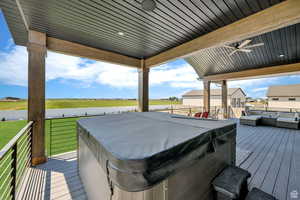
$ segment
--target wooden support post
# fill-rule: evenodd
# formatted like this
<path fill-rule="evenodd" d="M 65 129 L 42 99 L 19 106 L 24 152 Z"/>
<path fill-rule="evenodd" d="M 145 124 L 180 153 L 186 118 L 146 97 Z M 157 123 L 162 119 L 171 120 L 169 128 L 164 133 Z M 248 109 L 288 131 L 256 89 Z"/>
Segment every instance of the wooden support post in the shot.
<path fill-rule="evenodd" d="M 149 110 L 149 69 L 145 67 L 145 62 L 143 58 L 141 61 L 141 67 L 138 71 L 138 100 L 139 112 L 148 112 Z"/>
<path fill-rule="evenodd" d="M 210 83 L 212 82 L 208 81 L 203 81 L 204 86 L 204 90 L 203 90 L 204 92 L 203 96 L 204 98 L 203 97 L 204 110 L 205 112 L 209 112 L 210 110 Z"/>
<path fill-rule="evenodd" d="M 222 101 L 223 115 L 224 119 L 228 118 L 228 95 L 227 86 L 227 82 L 228 81 L 224 80 L 222 82 Z"/>
<path fill-rule="evenodd" d="M 28 33 L 29 36 L 27 48 L 28 50 L 28 109 L 28 120 L 34 122 L 32 132 L 32 164 L 33 166 L 41 164 L 47 161 L 47 158 L 45 154 L 45 59 L 47 50 L 46 47 L 46 34 L 30 30 Z"/>

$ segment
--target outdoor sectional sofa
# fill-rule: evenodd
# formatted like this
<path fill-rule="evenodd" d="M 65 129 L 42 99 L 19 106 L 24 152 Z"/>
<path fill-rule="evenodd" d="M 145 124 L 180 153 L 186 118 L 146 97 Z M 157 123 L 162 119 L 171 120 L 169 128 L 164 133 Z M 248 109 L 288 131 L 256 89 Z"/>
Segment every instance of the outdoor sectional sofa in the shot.
<path fill-rule="evenodd" d="M 276 126 L 279 127 L 285 128 L 298 129 L 300 128 L 300 123 L 299 114 L 296 113 L 292 118 L 289 114 L 291 113 L 280 113 L 277 119 L 277 123 Z"/>
<path fill-rule="evenodd" d="M 242 116 L 240 119 L 240 124 L 245 125 L 255 126 L 262 125 L 277 127 L 295 129 L 300 129 L 300 122 L 299 115 L 298 113 L 294 113 L 280 112 L 281 113 L 273 112 L 253 111 L 246 116 Z"/>

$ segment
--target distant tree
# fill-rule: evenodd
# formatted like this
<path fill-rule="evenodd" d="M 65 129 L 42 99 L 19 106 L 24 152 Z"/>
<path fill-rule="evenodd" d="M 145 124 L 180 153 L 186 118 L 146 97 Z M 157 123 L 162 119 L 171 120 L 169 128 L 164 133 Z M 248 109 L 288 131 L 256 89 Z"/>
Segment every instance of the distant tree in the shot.
<path fill-rule="evenodd" d="M 6 121 L 6 119 L 4 117 L 0 120 L 2 121 Z"/>
<path fill-rule="evenodd" d="M 179 99 L 177 97 L 173 96 L 169 97 L 169 100 L 172 101 L 179 101 Z"/>

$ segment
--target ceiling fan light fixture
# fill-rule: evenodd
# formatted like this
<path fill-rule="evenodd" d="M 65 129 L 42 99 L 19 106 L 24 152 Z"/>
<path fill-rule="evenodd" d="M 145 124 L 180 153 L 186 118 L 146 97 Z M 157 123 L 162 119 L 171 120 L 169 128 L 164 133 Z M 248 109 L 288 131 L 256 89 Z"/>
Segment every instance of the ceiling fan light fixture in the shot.
<path fill-rule="evenodd" d="M 117 34 L 121 36 L 124 36 L 126 34 L 123 32 L 118 32 Z"/>
<path fill-rule="evenodd" d="M 143 0 L 141 4 L 142 4 L 142 8 L 147 11 L 153 11 L 156 7 L 156 2 L 153 0 Z"/>

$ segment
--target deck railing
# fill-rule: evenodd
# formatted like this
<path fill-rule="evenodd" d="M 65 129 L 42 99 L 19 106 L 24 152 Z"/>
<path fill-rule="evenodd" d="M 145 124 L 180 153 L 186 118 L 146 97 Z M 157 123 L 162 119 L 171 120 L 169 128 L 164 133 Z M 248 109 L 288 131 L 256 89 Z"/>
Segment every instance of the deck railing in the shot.
<path fill-rule="evenodd" d="M 0 200 L 14 200 L 23 178 L 26 171 L 31 165 L 31 160 L 32 128 L 33 122 L 29 122 L 0 152 Z M 79 118 L 98 116 L 103 116 L 104 114 L 99 115 L 89 115 L 58 118 L 50 118 L 46 120 L 47 128 L 46 133 L 47 154 L 50 156 L 75 150 L 77 149 L 76 122 Z M 191 116 L 196 112 L 200 112 L 203 111 L 203 107 L 187 107 L 183 108 L 172 108 L 160 110 L 153 110 L 151 111 L 164 112 L 168 112 L 174 114 L 181 114 Z M 217 107 L 211 107 L 211 113 L 217 112 Z"/>
<path fill-rule="evenodd" d="M 15 200 L 17 192 L 24 176 L 26 169 L 31 166 L 31 162 L 32 126 L 33 122 L 29 122 L 10 142 L 1 149 L 0 154 L 0 200 Z"/>
<path fill-rule="evenodd" d="M 46 134 L 47 154 L 50 156 L 56 155 L 58 154 L 76 150 L 77 146 L 76 125 L 76 121 L 80 118 L 90 117 L 97 116 L 101 116 L 105 115 L 105 113 L 98 115 L 88 115 L 68 117 L 56 118 L 50 118 L 46 120 L 47 127 Z M 181 114 L 191 116 L 196 112 L 200 112 L 204 109 L 201 107 L 196 107 L 174 108 L 172 107 L 167 109 L 161 109 L 153 110 L 151 111 L 164 112 L 168 112 L 174 114 Z M 215 112 L 215 108 L 212 108 L 212 112 Z M 129 112 L 136 112 L 134 110 Z M 115 114 L 114 112 L 109 114 Z M 120 113 L 119 111 L 115 113 Z"/>
<path fill-rule="evenodd" d="M 252 107 L 248 107 L 247 106 L 248 110 L 253 111 L 257 110 L 257 111 L 278 112 L 300 112 L 300 108 L 291 108 L 275 107 L 270 107 L 264 106 L 266 107 L 260 106 L 256 106 Z"/>
<path fill-rule="evenodd" d="M 47 126 L 46 134 L 47 154 L 50 156 L 56 155 L 58 154 L 76 150 L 77 146 L 76 127 L 76 121 L 80 118 L 90 117 L 97 116 L 102 116 L 108 113 L 104 113 L 99 115 L 88 115 L 68 117 L 54 118 L 48 118 L 46 121 L 46 128 Z M 193 116 L 197 112 L 203 112 L 203 107 L 187 107 L 179 108 L 171 107 L 166 109 L 160 109 L 152 110 L 150 111 L 163 112 L 167 112 L 173 114 L 180 114 L 189 116 Z M 211 115 L 213 116 L 217 115 L 218 111 L 218 107 L 211 107 Z M 110 113 L 108 114 L 122 113 L 120 112 L 116 112 L 114 113 Z M 129 112 L 137 112 L 133 110 Z"/>
<path fill-rule="evenodd" d="M 92 115 L 76 116 L 72 117 L 54 118 L 50 118 L 46 120 L 48 130 L 46 130 L 47 134 L 47 147 L 48 155 L 50 156 L 55 155 L 66 152 L 72 151 L 77 149 L 77 144 L 76 125 L 76 121 L 80 118 L 96 116 L 103 116 L 103 114 L 99 115 Z"/>

